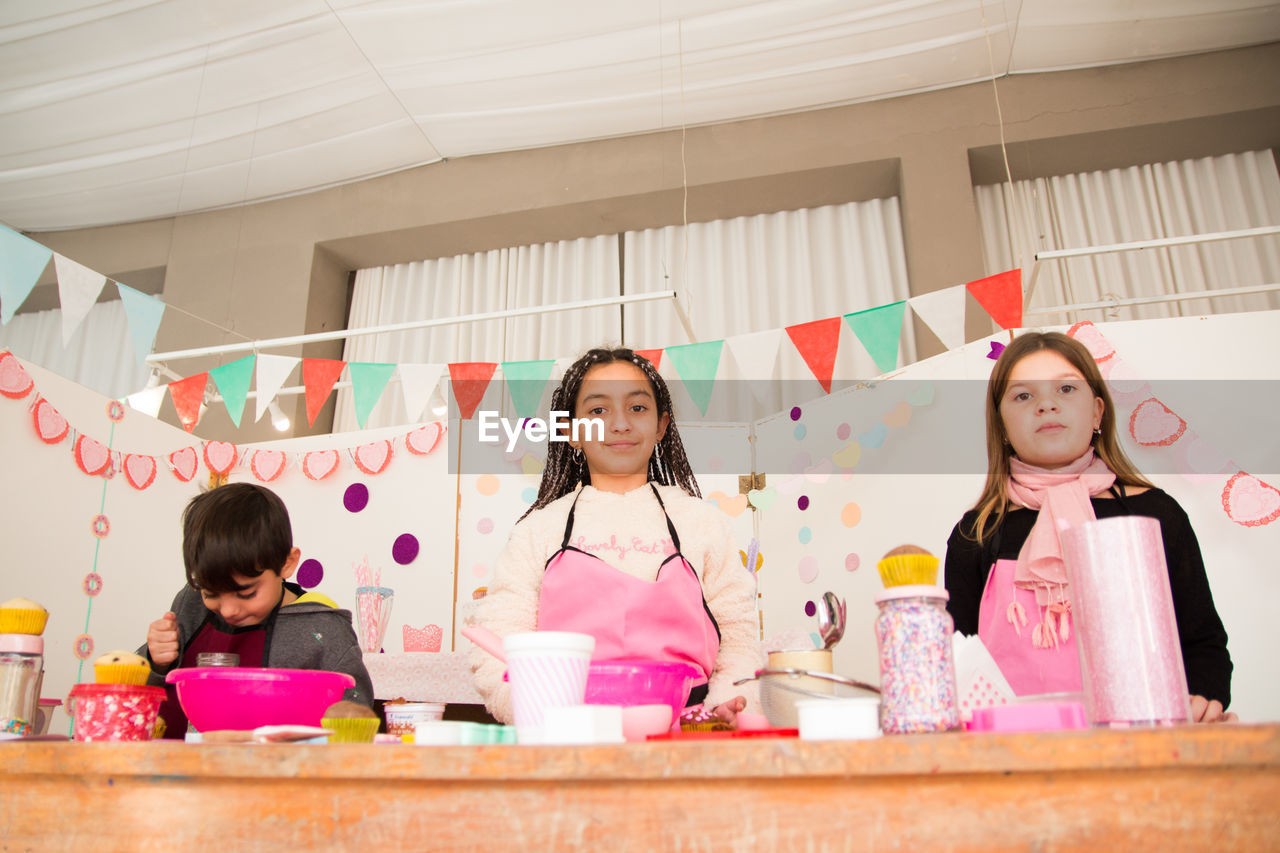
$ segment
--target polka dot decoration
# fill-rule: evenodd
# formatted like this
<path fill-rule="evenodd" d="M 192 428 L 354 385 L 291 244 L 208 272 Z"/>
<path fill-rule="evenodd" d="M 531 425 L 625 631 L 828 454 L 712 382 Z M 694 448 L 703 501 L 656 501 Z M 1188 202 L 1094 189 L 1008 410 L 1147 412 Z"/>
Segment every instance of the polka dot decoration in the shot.
<path fill-rule="evenodd" d="M 801 544 L 809 544 L 812 538 L 812 530 L 807 526 L 803 526 L 798 532 L 798 539 Z"/>
<path fill-rule="evenodd" d="M 797 506 L 799 510 L 803 511 L 807 510 L 810 504 L 809 496 L 805 495 L 801 495 L 797 501 Z"/>
<path fill-rule="evenodd" d="M 801 558 L 798 564 L 798 574 L 800 581 L 807 584 L 815 581 L 817 577 L 819 568 L 818 558 L 812 555 Z"/>
<path fill-rule="evenodd" d="M 101 575 L 95 572 L 90 572 L 85 577 L 83 581 L 83 589 L 86 595 L 93 597 L 98 595 L 102 591 L 103 581 Z"/>
<path fill-rule="evenodd" d="M 392 555 L 395 562 L 401 565 L 407 565 L 415 560 L 419 552 L 419 542 L 415 536 L 407 532 L 397 537 L 392 548 Z"/>
<path fill-rule="evenodd" d="M 807 434 L 807 427 L 803 424 L 797 424 L 793 432 L 794 438 L 798 441 L 803 440 Z"/>
<path fill-rule="evenodd" d="M 850 552 L 845 559 L 845 569 L 849 572 L 855 572 L 860 566 L 860 558 L 858 554 Z"/>
<path fill-rule="evenodd" d="M 528 505 L 532 505 L 537 497 L 537 489 L 532 487 L 526 487 L 521 494 L 521 500 Z"/>
<path fill-rule="evenodd" d="M 472 573 L 475 578 L 482 578 L 488 576 L 489 572 L 488 566 L 482 562 L 476 562 L 472 568 Z"/>
<path fill-rule="evenodd" d="M 319 585 L 324 578 L 324 569 L 321 562 L 313 558 L 308 558 L 301 563 L 296 576 L 297 583 L 305 589 L 310 589 Z"/>
<path fill-rule="evenodd" d="M 851 425 L 847 423 L 841 423 L 837 428 L 836 433 L 837 439 L 841 441 L 846 441 L 852 433 Z"/>
<path fill-rule="evenodd" d="M 814 601 L 810 600 L 805 603 L 804 610 L 806 616 L 811 617 L 816 616 L 816 605 Z"/>
<path fill-rule="evenodd" d="M 478 533 L 485 535 L 492 533 L 494 528 L 494 523 L 492 519 L 486 517 L 479 520 L 476 527 Z"/>
<path fill-rule="evenodd" d="M 861 520 L 862 514 L 860 505 L 854 502 L 850 502 L 844 506 L 841 512 L 841 522 L 847 527 L 853 527 L 859 524 Z"/>
<path fill-rule="evenodd" d="M 802 409 L 797 406 L 791 409 L 790 413 L 790 417 L 792 421 L 797 421 L 801 418 L 802 414 Z"/>
<path fill-rule="evenodd" d="M 490 474 L 484 474 L 477 478 L 475 486 L 478 493 L 487 496 L 491 496 L 497 493 L 500 487 L 500 480 L 496 475 Z"/>
<path fill-rule="evenodd" d="M 362 483 L 354 483 L 345 490 L 343 500 L 344 507 L 350 512 L 354 513 L 359 512 L 366 508 L 369 500 L 369 492 L 367 486 Z"/>

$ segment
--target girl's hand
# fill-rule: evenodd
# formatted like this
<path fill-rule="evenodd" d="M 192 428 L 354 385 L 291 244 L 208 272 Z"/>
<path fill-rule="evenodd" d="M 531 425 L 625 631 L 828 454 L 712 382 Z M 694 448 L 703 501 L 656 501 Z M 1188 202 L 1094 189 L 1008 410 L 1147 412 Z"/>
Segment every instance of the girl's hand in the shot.
<path fill-rule="evenodd" d="M 168 665 L 176 660 L 178 656 L 179 645 L 178 630 L 176 624 L 176 615 L 172 612 L 166 612 L 162 617 L 149 625 L 147 636 L 148 653 L 153 663 L 160 666 Z"/>
<path fill-rule="evenodd" d="M 737 696 L 718 705 L 712 709 L 712 715 L 717 719 L 735 728 L 737 727 L 737 714 L 746 708 L 746 699 L 742 696 Z"/>
<path fill-rule="evenodd" d="M 1235 713 L 1225 712 L 1221 703 L 1216 700 L 1207 700 L 1203 697 L 1198 695 L 1192 695 L 1190 699 L 1191 721 L 1208 723 L 1217 722 L 1237 722 L 1238 718 Z"/>

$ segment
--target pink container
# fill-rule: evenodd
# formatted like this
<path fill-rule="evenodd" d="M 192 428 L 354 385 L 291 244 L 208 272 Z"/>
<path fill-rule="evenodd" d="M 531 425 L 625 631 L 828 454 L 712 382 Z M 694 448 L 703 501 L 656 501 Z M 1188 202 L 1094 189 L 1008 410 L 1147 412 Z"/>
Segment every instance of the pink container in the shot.
<path fill-rule="evenodd" d="M 684 709 L 694 682 L 702 675 L 700 669 L 689 663 L 640 660 L 616 660 L 606 662 L 594 661 L 590 664 L 584 702 L 588 704 L 630 706 L 657 704 L 668 704 L 677 719 Z"/>
<path fill-rule="evenodd" d="M 993 732 L 1038 732 L 1089 728 L 1083 704 L 1079 702 L 1046 701 L 1042 702 L 1026 702 L 974 709 L 971 722 L 967 725 L 968 731 Z"/>
<path fill-rule="evenodd" d="M 166 677 L 166 681 L 175 685 L 179 703 L 190 722 L 200 732 L 223 730 L 249 730 L 268 725 L 300 725 L 319 726 L 323 711 L 341 699 L 344 691 L 354 685 L 354 678 L 348 674 L 317 670 L 279 669 L 240 667 L 198 667 L 172 670 Z"/>
<path fill-rule="evenodd" d="M 159 687 L 142 685 L 96 684 L 88 683 L 73 685 L 68 698 L 74 721 L 74 740 L 79 741 L 145 741 L 151 739 L 160 706 L 165 697 L 165 690 Z"/>

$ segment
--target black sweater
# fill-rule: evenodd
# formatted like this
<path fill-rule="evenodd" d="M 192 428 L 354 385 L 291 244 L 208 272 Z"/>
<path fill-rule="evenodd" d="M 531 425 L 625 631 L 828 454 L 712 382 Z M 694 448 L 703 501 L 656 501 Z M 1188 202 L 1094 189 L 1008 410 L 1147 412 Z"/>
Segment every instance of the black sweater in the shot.
<path fill-rule="evenodd" d="M 1220 701 L 1224 708 L 1229 704 L 1232 668 L 1225 629 L 1215 608 L 1198 543 L 1186 513 L 1172 497 L 1157 488 L 1133 495 L 1090 499 L 1097 519 L 1133 514 L 1155 518 L 1160 522 L 1189 693 Z M 977 513 L 971 510 L 965 514 L 949 538 L 945 563 L 945 585 L 951 597 L 947 605 L 959 633 L 977 635 L 980 602 L 991 569 L 997 559 L 1015 560 L 1039 513 L 1019 507 L 1007 513 L 1001 524 L 989 533 L 987 541 L 981 545 L 970 538 Z"/>

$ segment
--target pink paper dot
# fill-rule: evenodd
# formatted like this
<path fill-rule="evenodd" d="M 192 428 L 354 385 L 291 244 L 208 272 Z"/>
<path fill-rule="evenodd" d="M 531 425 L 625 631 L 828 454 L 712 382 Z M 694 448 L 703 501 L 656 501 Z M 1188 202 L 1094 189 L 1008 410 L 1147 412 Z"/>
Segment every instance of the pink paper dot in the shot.
<path fill-rule="evenodd" d="M 484 535 L 490 534 L 494 528 L 494 521 L 490 518 L 486 517 L 480 519 L 477 523 L 477 532 Z"/>
<path fill-rule="evenodd" d="M 843 441 L 847 440 L 851 434 L 851 426 L 847 423 L 841 423 L 837 428 L 836 434 L 839 441 Z"/>
<path fill-rule="evenodd" d="M 845 559 L 845 569 L 849 572 L 855 572 L 860 566 L 860 558 L 858 554 L 854 553 L 849 553 Z"/>
<path fill-rule="evenodd" d="M 488 566 L 482 562 L 478 562 L 473 565 L 472 569 L 473 577 L 480 578 L 486 577 L 489 573 Z"/>
<path fill-rule="evenodd" d="M 798 576 L 802 583 L 812 583 L 817 577 L 819 568 L 819 564 L 817 558 L 813 556 L 807 556 L 800 559 L 798 563 Z"/>

